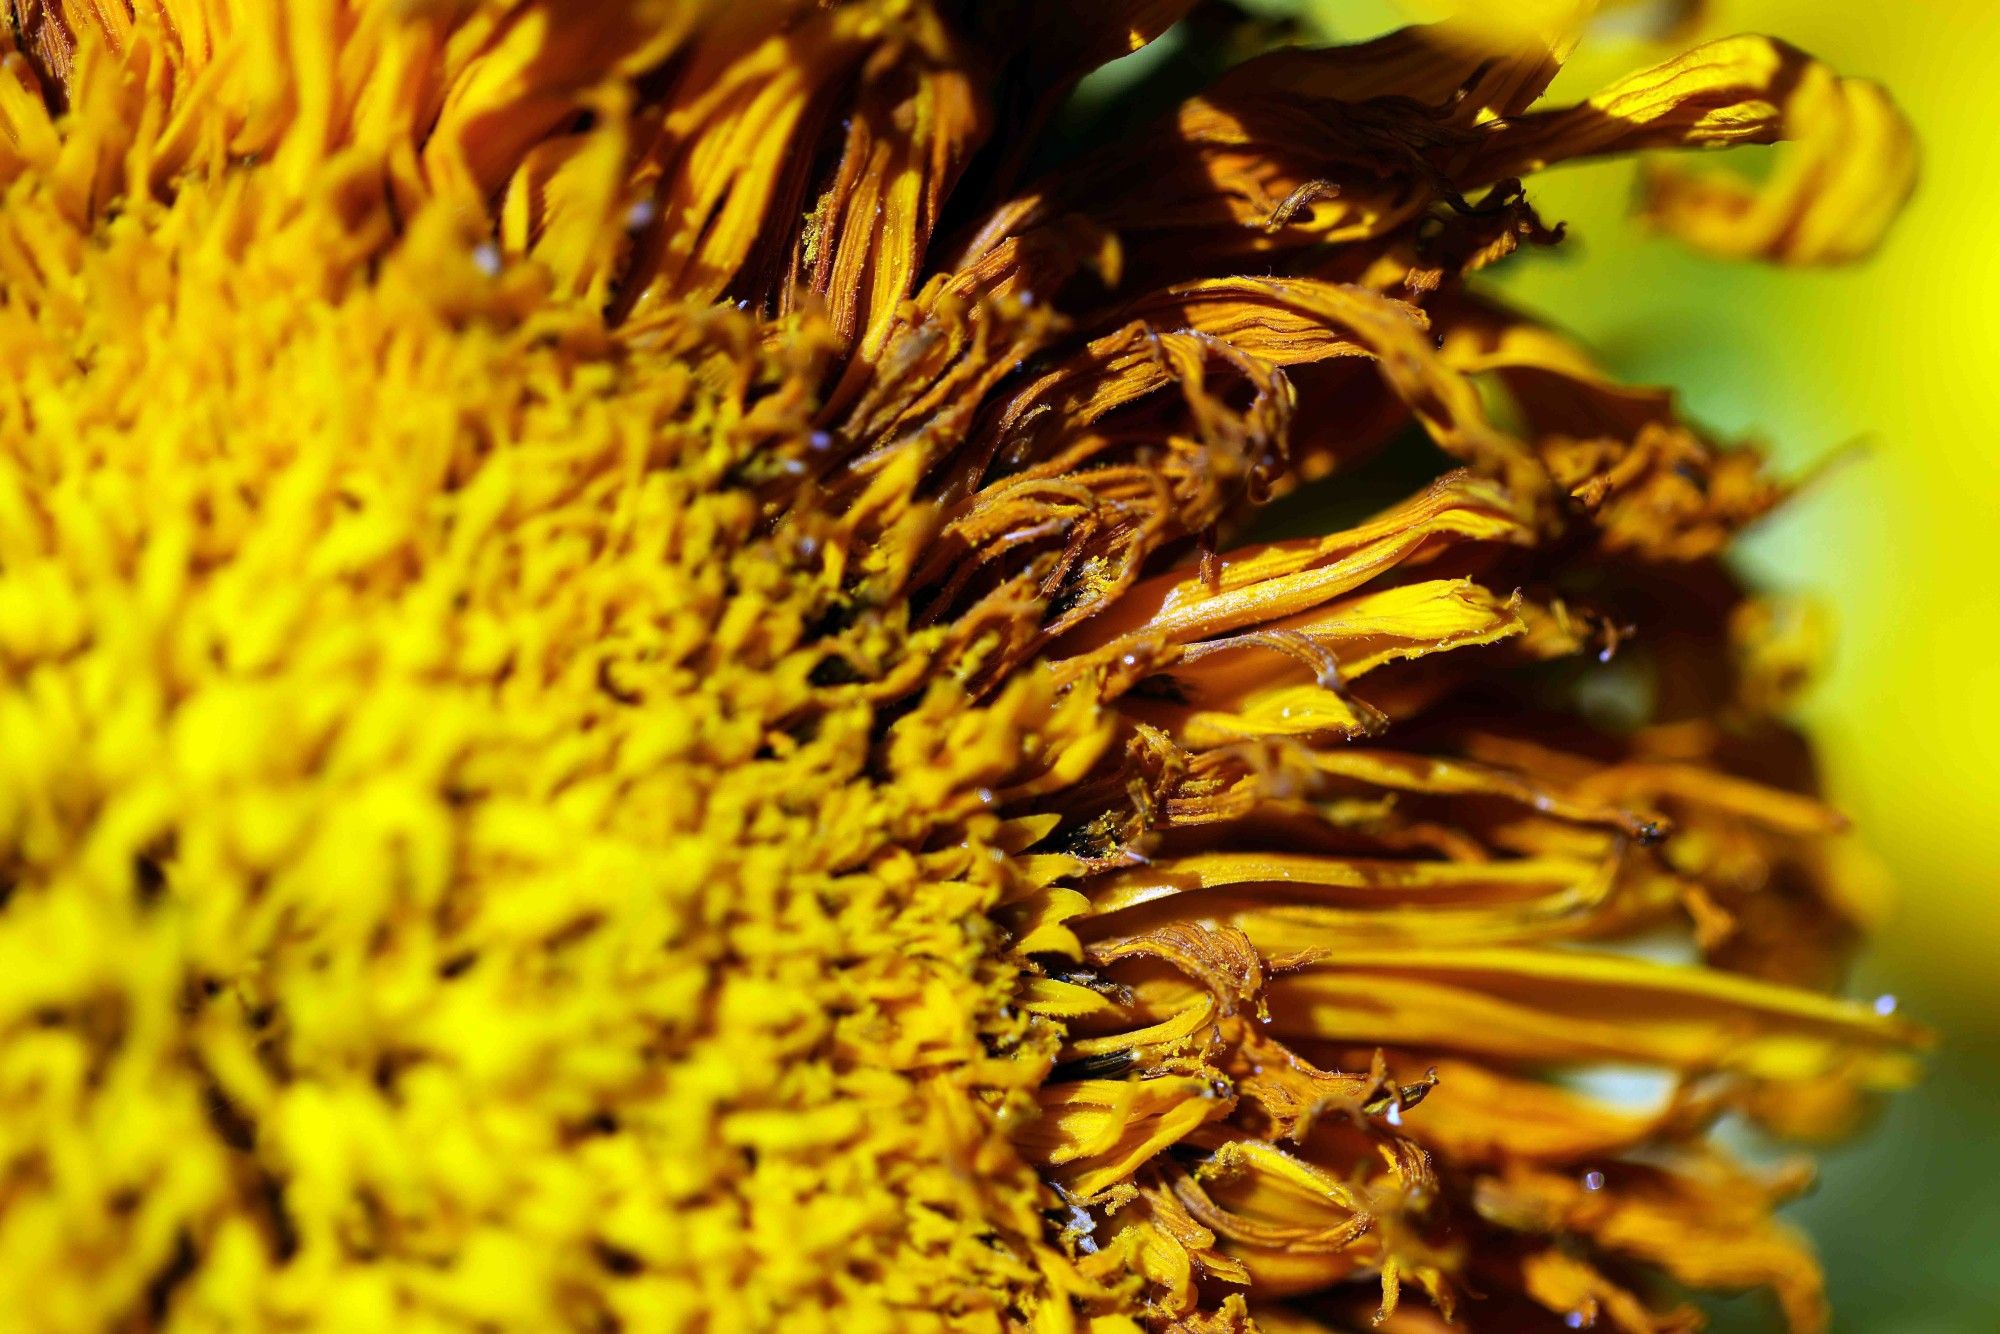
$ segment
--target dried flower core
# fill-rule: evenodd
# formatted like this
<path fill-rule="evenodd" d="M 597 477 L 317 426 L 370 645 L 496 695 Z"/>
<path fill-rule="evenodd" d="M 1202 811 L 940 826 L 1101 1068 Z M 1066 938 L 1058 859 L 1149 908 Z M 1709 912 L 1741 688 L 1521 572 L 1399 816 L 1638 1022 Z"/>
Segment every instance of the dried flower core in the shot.
<path fill-rule="evenodd" d="M 1656 1284 L 1772 1288 L 1797 1329 L 1824 1320 L 1814 1262 L 1769 1210 L 1800 1180 L 1735 1167 L 1705 1136 L 1726 1112 L 1808 1139 L 1843 1129 L 1861 1093 L 1907 1080 L 1912 1029 L 1829 993 L 1870 900 L 1796 739 L 1772 719 L 1803 675 L 1814 624 L 1740 590 L 1715 557 L 1784 488 L 1465 279 L 1520 245 L 1552 242 L 1519 178 L 1561 158 L 1679 146 L 1799 140 L 1766 184 L 1655 169 L 1643 205 L 1655 225 L 1716 252 L 1808 263 L 1864 254 L 1910 187 L 1909 134 L 1884 95 L 1761 37 L 1716 42 L 1566 109 L 1532 109 L 1575 36 L 1573 24 L 1496 41 L 1448 26 L 1252 60 L 1139 136 L 1038 180 L 1016 179 L 1034 130 L 1084 71 L 1157 35 L 1188 3 L 807 3 L 13 0 L 0 96 L 0 1113 L 0 1306 L 28 1327 L 1229 1330 L 1366 1326 L 1662 1330 L 1691 1323 Z M 1414 421 L 1452 461 L 1383 512 L 1285 541 L 1242 538 L 1255 503 L 1418 455 Z M 1594 1097 L 1601 1070 L 1660 1073 L 1651 1106 Z M 1610 678 L 1651 695 L 1608 723 L 1589 692 Z"/>

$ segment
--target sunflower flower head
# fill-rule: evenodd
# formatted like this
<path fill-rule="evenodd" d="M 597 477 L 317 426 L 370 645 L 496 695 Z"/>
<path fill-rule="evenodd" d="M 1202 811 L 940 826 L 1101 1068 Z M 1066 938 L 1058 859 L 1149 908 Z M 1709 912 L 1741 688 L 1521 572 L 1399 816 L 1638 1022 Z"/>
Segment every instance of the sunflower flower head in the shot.
<path fill-rule="evenodd" d="M 1353 47 L 1265 53 L 1125 140 L 1037 173 L 1034 138 L 1080 77 L 1180 20 L 1187 1 L 11 0 L 0 92 L 0 1305 L 7 1328 L 1230 1331 L 1689 1328 L 1671 1288 L 1771 1288 L 1795 1330 L 1825 1321 L 1811 1252 L 1771 1212 L 1805 1177 L 1739 1166 L 1709 1139 L 1719 1117 L 1823 1139 L 1912 1072 L 1913 1028 L 1832 993 L 1875 898 L 1780 711 L 1809 667 L 1819 622 L 1743 589 L 1718 557 L 1787 488 L 1680 417 L 1670 394 L 1615 383 L 1571 342 L 1484 294 L 1473 274 L 1523 246 L 1555 243 L 1521 182 L 1554 161 L 1645 150 L 1795 140 L 1767 181 L 1650 166 L 1640 205 L 1651 225 L 1711 252 L 1799 264 L 1856 258 L 1879 239 L 1914 179 L 1909 130 L 1883 93 L 1764 37 L 1716 41 L 1568 107 L 1539 102 L 1588 15 L 1542 4 L 1519 24 L 1417 26 Z M 1260 534 L 1252 510 L 1282 497 L 1301 536 Z"/>

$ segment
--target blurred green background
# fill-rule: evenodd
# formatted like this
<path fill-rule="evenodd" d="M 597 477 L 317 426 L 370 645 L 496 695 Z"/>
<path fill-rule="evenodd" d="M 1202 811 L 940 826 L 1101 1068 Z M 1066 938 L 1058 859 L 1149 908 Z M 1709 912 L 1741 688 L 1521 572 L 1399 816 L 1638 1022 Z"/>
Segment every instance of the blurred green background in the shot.
<path fill-rule="evenodd" d="M 1837 612 L 1837 656 L 1800 711 L 1820 742 L 1834 796 L 1889 865 L 1899 902 L 1855 978 L 1854 995 L 1889 993 L 1944 1035 L 1926 1083 L 1891 1103 L 1869 1137 L 1825 1155 L 1820 1185 L 1791 1212 L 1815 1237 L 1827 1266 L 1837 1331 L 1859 1334 L 1987 1334 L 2000 1328 L 2000 1138 L 1985 1119 L 2000 1103 L 2000 732 L 2000 448 L 2000 9 L 2000 0 L 1729 0 L 1704 4 L 1664 1 L 1613 6 L 1550 92 L 1565 103 L 1700 40 L 1748 30 L 1780 35 L 1848 73 L 1885 82 L 1917 126 L 1925 150 L 1922 186 L 1887 247 L 1866 265 L 1838 270 L 1784 270 L 1703 259 L 1627 220 L 1635 166 L 1619 161 L 1558 169 L 1528 182 L 1542 217 L 1571 226 L 1563 246 L 1510 260 L 1499 276 L 1516 301 L 1581 335 L 1626 379 L 1677 385 L 1695 416 L 1726 436 L 1764 439 L 1781 471 L 1796 474 L 1856 440 L 1866 447 L 1750 534 L 1740 558 L 1766 587 L 1817 595 Z M 1093 138 L 1191 91 L 1236 54 L 1185 27 L 1095 79 L 1078 105 L 1076 132 Z M 1450 10 L 1447 0 L 1239 0 L 1236 7 L 1271 19 L 1266 38 L 1351 41 Z M 1715 1304 L 1718 1330 L 1770 1329 L 1772 1312 L 1755 1297 Z M 1474 13 L 1522 12 L 1524 0 L 1462 0 Z M 1737 150 L 1736 161 L 1754 171 L 1763 150 Z"/>

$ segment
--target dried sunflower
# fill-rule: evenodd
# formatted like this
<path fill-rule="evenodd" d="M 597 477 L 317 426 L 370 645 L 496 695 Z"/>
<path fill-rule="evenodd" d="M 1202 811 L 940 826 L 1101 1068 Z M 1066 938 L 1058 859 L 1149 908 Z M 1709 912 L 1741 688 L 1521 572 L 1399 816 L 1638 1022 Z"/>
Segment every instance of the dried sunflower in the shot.
<path fill-rule="evenodd" d="M 1125 142 L 1036 175 L 1029 146 L 1079 77 L 1181 19 L 1188 0 L 699 4 L 673 0 L 12 0 L 0 102 L 0 1123 L 0 1311 L 10 1329 L 211 1328 L 1299 1330 L 1341 1326 L 1672 1329 L 1695 1323 L 1663 1287 L 1772 1287 L 1795 1329 L 1824 1320 L 1814 1261 L 1770 1209 L 1800 1179 L 1737 1167 L 1708 1137 L 1719 1116 L 1822 1137 L 1911 1073 L 1913 1029 L 1830 993 L 1871 900 L 1779 709 L 1799 678 L 1812 623 L 1742 590 L 1717 556 L 1785 487 L 1465 279 L 1521 245 L 1552 241 L 1519 180 L 1554 160 L 1668 147 L 1800 141 L 1764 184 L 1656 169 L 1641 202 L 1655 226 L 1718 252 L 1806 263 L 1865 253 L 1911 184 L 1910 136 L 1885 95 L 1761 37 L 1715 42 L 1564 109 L 1535 109 L 1582 16 L 1515 29 L 1416 27 L 1356 47 L 1263 54 Z M 1251 509 L 1285 495 L 1308 536 L 1260 540 Z M 1605 1071 L 1653 1071 L 1653 1103 L 1606 1097 Z"/>

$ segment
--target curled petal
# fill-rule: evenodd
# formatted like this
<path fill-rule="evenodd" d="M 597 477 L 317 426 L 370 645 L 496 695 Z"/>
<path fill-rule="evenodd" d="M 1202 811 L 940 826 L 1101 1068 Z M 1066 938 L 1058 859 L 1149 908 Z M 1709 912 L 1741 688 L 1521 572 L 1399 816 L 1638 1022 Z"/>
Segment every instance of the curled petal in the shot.
<path fill-rule="evenodd" d="M 1861 258 L 1876 247 L 1915 185 L 1917 161 L 1914 131 L 1883 89 L 1868 81 L 1841 78 L 1805 53 L 1771 37 L 1739 36 L 1710 43 L 1656 67 L 1634 74 L 1570 109 L 1525 114 L 1497 128 L 1468 174 L 1483 181 L 1519 175 L 1557 161 L 1670 147 L 1704 147 L 1796 141 L 1790 157 L 1761 189 L 1739 180 L 1660 166 L 1649 168 L 1643 209 L 1647 217 L 1670 233 L 1710 253 L 1791 263 L 1831 263 Z"/>

